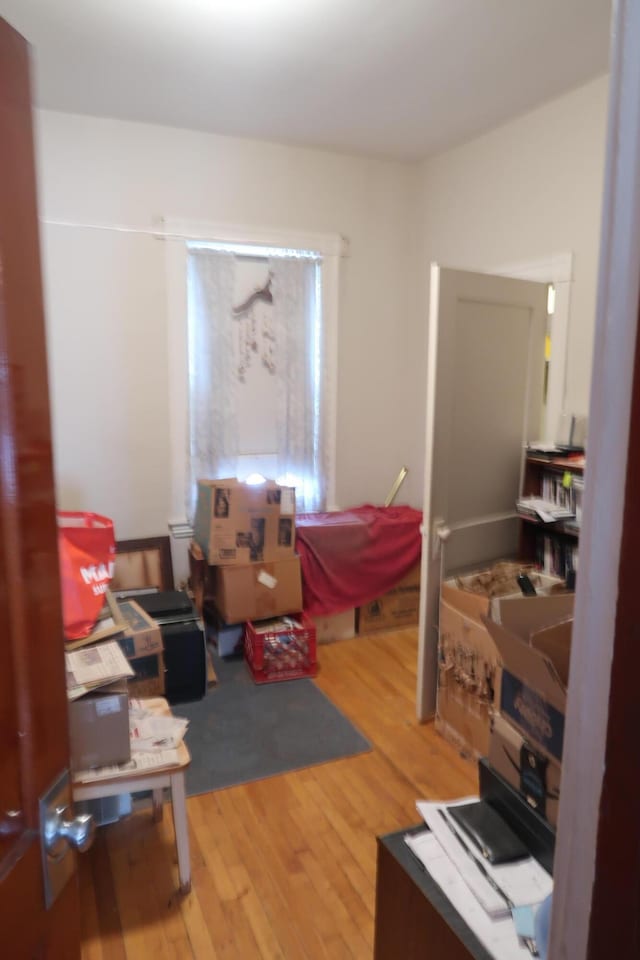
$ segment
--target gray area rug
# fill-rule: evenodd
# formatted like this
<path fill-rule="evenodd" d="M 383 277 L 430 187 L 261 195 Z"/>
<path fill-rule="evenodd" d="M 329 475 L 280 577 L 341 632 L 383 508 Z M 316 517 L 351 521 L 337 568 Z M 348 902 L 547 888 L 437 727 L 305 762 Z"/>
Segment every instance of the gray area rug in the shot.
<path fill-rule="evenodd" d="M 193 759 L 186 776 L 187 795 L 192 796 L 368 751 L 372 746 L 310 679 L 300 679 L 259 685 L 255 684 L 241 658 L 220 658 L 214 653 L 213 660 L 218 679 L 218 684 L 210 688 L 204 700 L 187 704 L 175 704 L 172 709 L 176 716 L 184 716 L 190 720 L 186 740 Z"/>

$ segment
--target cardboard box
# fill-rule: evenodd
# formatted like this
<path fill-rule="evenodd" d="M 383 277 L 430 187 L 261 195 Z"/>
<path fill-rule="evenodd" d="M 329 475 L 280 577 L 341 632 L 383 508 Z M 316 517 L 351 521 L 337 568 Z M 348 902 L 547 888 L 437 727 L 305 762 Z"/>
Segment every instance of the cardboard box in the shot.
<path fill-rule="evenodd" d="M 318 644 L 324 644 L 354 638 L 356 631 L 355 623 L 356 611 L 354 607 L 345 611 L 335 614 L 316 617 L 311 617 L 316 629 L 316 640 Z"/>
<path fill-rule="evenodd" d="M 126 681 L 118 681 L 69 703 L 69 718 L 71 769 L 75 771 L 130 761 L 129 717 L 129 695 Z"/>
<path fill-rule="evenodd" d="M 500 623 L 487 620 L 486 625 L 497 647 L 503 666 L 500 699 L 500 713 L 522 733 L 543 755 L 560 762 L 562 757 L 565 714 L 573 620 L 573 595 L 566 596 L 521 598 L 502 605 L 500 612 Z"/>
<path fill-rule="evenodd" d="M 130 663 L 135 672 L 135 676 L 128 681 L 130 696 L 139 698 L 163 696 L 165 692 L 165 670 L 163 652 L 132 659 Z"/>
<path fill-rule="evenodd" d="M 488 756 L 489 764 L 509 783 L 519 792 L 530 806 L 549 821 L 553 826 L 557 826 L 561 772 L 561 765 L 554 760 L 543 756 L 502 716 L 497 715 L 492 718 L 492 724 Z"/>
<path fill-rule="evenodd" d="M 155 654 L 163 651 L 163 645 L 161 629 L 157 622 L 146 613 L 135 600 L 128 599 L 119 601 L 113 609 L 114 620 L 124 628 L 124 636 L 116 638 L 126 658 L 130 660 Z"/>
<path fill-rule="evenodd" d="M 419 617 L 420 587 L 420 565 L 418 562 L 397 585 L 380 597 L 358 608 L 358 633 L 366 633 L 380 630 L 397 628 L 417 624 Z"/>
<path fill-rule="evenodd" d="M 295 552 L 295 488 L 278 485 L 271 481 L 256 485 L 241 484 L 235 479 L 203 480 L 198 482 L 198 494 L 194 527 L 194 538 L 209 563 L 214 565 L 239 564 L 245 565 L 252 562 L 280 560 L 293 556 Z"/>
<path fill-rule="evenodd" d="M 436 715 L 436 728 L 447 740 L 474 757 L 486 756 L 489 748 L 490 723 L 494 705 L 499 695 L 501 668 L 497 649 L 485 626 L 443 600 L 440 605 L 439 638 L 439 670 Z"/>
<path fill-rule="evenodd" d="M 302 607 L 302 591 L 300 559 L 295 555 L 285 560 L 253 563 L 244 565 L 220 566 L 215 569 L 214 584 L 214 598 L 216 607 L 225 623 L 234 624 L 250 620 L 266 619 L 299 611 Z"/>
<path fill-rule="evenodd" d="M 501 693 L 502 665 L 499 651 L 483 620 L 487 615 L 499 620 L 512 603 L 519 604 L 523 599 L 545 604 L 545 615 L 553 619 L 555 610 L 560 618 L 573 604 L 573 594 L 547 595 L 562 583 L 558 578 L 527 571 L 540 596 L 524 599 L 520 592 L 489 597 L 469 589 L 478 578 L 489 574 L 490 570 L 480 570 L 462 577 L 442 581 L 439 617 L 439 665 L 436 719 L 436 729 L 448 740 L 474 757 L 486 756 L 489 748 L 492 715 L 498 710 Z M 519 569 L 519 564 L 501 563 L 498 568 Z M 504 590 L 510 591 L 516 581 L 504 579 Z"/>

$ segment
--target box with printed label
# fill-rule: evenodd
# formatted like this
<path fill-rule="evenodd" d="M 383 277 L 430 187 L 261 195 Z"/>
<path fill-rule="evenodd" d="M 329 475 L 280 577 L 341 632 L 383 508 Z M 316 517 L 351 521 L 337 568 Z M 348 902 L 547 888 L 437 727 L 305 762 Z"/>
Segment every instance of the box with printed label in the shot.
<path fill-rule="evenodd" d="M 418 563 L 392 588 L 383 595 L 358 608 L 358 633 L 364 633 L 413 625 L 418 623 L 420 597 L 420 563 Z"/>
<path fill-rule="evenodd" d="M 218 565 L 246 564 L 253 562 L 285 559 L 295 554 L 295 489 L 269 481 L 256 485 L 243 484 L 234 479 L 198 480 L 198 493 L 194 526 L 194 538 L 209 564 Z"/>
<path fill-rule="evenodd" d="M 295 555 L 285 560 L 226 566 L 220 566 L 215 569 L 214 586 L 214 599 L 216 608 L 226 624 L 236 624 L 250 620 L 261 620 L 298 611 L 302 608 L 302 589 L 300 559 Z"/>
<path fill-rule="evenodd" d="M 69 703 L 69 722 L 71 769 L 75 771 L 130 761 L 129 716 L 129 695 L 126 681 L 117 681 Z"/>
<path fill-rule="evenodd" d="M 502 675 L 502 666 L 499 651 L 483 620 L 488 616 L 499 620 L 503 609 L 509 604 L 532 600 L 534 604 L 545 603 L 546 616 L 564 616 L 573 605 L 573 594 L 552 592 L 563 585 L 558 578 L 545 576 L 514 562 L 503 561 L 466 575 L 442 581 L 439 614 L 438 679 L 436 729 L 448 740 L 477 758 L 488 754 L 492 714 L 499 709 Z M 538 593 L 537 597 L 523 598 L 516 576 L 525 571 Z"/>
<path fill-rule="evenodd" d="M 494 769 L 521 794 L 529 806 L 555 826 L 557 825 L 561 772 L 561 764 L 551 758 L 544 756 L 514 727 L 505 718 L 498 714 L 492 718 L 490 741 L 488 755 L 489 764 Z"/>
<path fill-rule="evenodd" d="M 114 622 L 123 626 L 123 636 L 117 638 L 119 644 L 127 659 L 131 660 L 135 658 L 144 657 L 162 652 L 163 646 L 161 629 L 157 622 L 152 618 L 134 600 L 129 599 L 120 601 L 112 607 Z"/>
<path fill-rule="evenodd" d="M 500 698 L 500 713 L 546 756 L 558 762 L 562 759 L 566 702 L 568 684 L 573 616 L 573 597 L 524 597 L 501 606 L 499 623 L 488 619 L 484 621 L 496 645 L 503 665 Z M 565 605 L 555 602 L 565 600 Z"/>

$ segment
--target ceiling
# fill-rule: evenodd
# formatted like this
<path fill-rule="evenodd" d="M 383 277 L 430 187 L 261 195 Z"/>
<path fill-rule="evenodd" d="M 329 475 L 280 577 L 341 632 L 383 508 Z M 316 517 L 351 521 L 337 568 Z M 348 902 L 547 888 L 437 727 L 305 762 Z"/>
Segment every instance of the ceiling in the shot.
<path fill-rule="evenodd" d="M 611 0 L 0 0 L 0 13 L 33 44 L 36 104 L 51 109 L 206 130 L 218 133 L 413 161 L 455 145 L 607 72 Z"/>

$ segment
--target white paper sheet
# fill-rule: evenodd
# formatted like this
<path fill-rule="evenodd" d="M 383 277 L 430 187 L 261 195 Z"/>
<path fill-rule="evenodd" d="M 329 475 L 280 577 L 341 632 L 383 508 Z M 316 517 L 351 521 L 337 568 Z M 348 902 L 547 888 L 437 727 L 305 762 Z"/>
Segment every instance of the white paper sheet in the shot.
<path fill-rule="evenodd" d="M 475 897 L 470 895 L 468 887 L 458 870 L 449 858 L 433 832 L 425 831 L 425 833 L 407 837 L 406 841 L 419 858 L 454 908 L 480 941 L 496 960 L 531 960 L 531 955 L 528 949 L 520 944 L 511 917 L 493 919 L 489 916 Z"/>
<path fill-rule="evenodd" d="M 145 774 L 160 769 L 176 766 L 178 762 L 178 750 L 158 750 L 151 752 L 138 752 L 132 753 L 131 760 L 125 763 L 74 772 L 72 780 L 82 782 L 91 782 L 117 778 L 126 775 Z"/>

